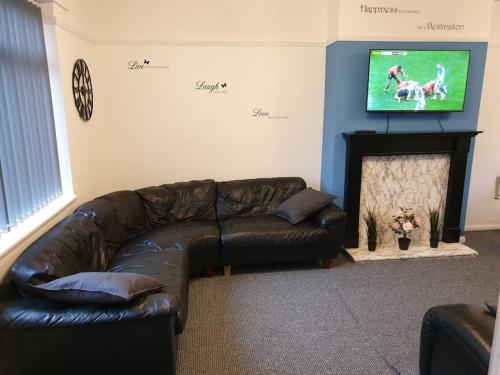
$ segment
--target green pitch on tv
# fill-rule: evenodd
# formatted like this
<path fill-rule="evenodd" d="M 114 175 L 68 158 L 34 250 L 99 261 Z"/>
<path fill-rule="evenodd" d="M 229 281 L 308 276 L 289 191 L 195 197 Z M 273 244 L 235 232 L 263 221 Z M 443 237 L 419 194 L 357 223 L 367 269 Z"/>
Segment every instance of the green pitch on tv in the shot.
<path fill-rule="evenodd" d="M 465 100 L 470 51 L 456 50 L 370 50 L 368 90 L 366 111 L 421 112 L 456 112 L 463 111 Z"/>

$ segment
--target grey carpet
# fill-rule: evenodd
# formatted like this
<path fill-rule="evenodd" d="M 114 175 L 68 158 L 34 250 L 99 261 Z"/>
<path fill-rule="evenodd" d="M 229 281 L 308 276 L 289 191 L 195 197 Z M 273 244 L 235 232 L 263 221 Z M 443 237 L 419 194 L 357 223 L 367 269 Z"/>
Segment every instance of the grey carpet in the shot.
<path fill-rule="evenodd" d="M 220 277 L 194 279 L 190 285 L 189 322 L 180 338 L 178 361 L 178 375 L 219 374 L 298 374 L 378 375 L 391 374 L 418 375 L 418 357 L 421 319 L 426 310 L 433 305 L 449 303 L 463 303 L 482 304 L 484 299 L 495 303 L 499 290 L 500 258 L 500 231 L 467 233 L 467 245 L 480 252 L 479 257 L 397 260 L 355 264 L 340 255 L 331 271 L 309 265 L 236 268 L 234 275 L 228 278 Z"/>

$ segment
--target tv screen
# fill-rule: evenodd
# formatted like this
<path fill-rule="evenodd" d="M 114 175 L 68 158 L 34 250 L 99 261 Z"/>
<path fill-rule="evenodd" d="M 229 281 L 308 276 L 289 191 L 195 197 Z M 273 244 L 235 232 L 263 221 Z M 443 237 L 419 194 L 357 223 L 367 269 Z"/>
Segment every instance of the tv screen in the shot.
<path fill-rule="evenodd" d="M 436 111 L 450 112 L 457 111 L 463 111 L 466 89 L 470 51 L 416 50 L 370 50 L 367 104 L 367 111 L 423 112 Z"/>

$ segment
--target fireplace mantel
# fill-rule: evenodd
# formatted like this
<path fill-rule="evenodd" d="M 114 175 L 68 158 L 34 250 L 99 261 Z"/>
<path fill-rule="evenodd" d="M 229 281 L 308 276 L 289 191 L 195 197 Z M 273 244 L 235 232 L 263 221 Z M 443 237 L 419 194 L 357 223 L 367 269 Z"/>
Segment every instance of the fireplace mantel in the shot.
<path fill-rule="evenodd" d="M 346 167 L 344 201 L 344 209 L 347 214 L 347 226 L 344 244 L 346 248 L 356 248 L 359 244 L 359 222 L 362 167 L 363 156 L 398 155 L 439 154 L 450 154 L 450 166 L 443 229 L 442 240 L 446 242 L 459 242 L 460 236 L 460 221 L 468 154 L 470 147 L 471 138 L 482 132 L 476 131 L 458 131 L 456 132 L 412 132 L 390 133 L 365 133 L 361 132 L 343 133 L 347 143 L 346 152 Z"/>

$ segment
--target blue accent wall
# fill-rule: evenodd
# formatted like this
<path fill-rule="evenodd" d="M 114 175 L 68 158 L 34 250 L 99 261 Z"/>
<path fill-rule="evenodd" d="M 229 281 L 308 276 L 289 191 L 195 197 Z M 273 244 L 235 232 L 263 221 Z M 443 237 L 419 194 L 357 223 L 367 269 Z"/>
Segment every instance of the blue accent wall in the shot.
<path fill-rule="evenodd" d="M 382 132 L 386 131 L 387 114 L 365 112 L 366 105 L 369 53 L 369 49 L 411 49 L 444 50 L 471 50 L 471 55 L 464 112 L 450 113 L 391 113 L 389 119 L 389 132 L 413 131 L 440 131 L 438 120 L 440 119 L 445 131 L 464 130 L 475 130 L 477 126 L 487 48 L 487 43 L 481 42 L 466 43 L 432 42 L 362 42 L 340 41 L 327 46 L 326 59 L 325 106 L 324 115 L 321 184 L 322 190 L 339 196 L 336 201 L 342 207 L 344 198 L 344 185 L 346 157 L 346 144 L 342 133 L 366 129 Z M 461 228 L 464 228 L 474 143 L 473 141 L 468 161 L 465 190 L 462 208 Z"/>

